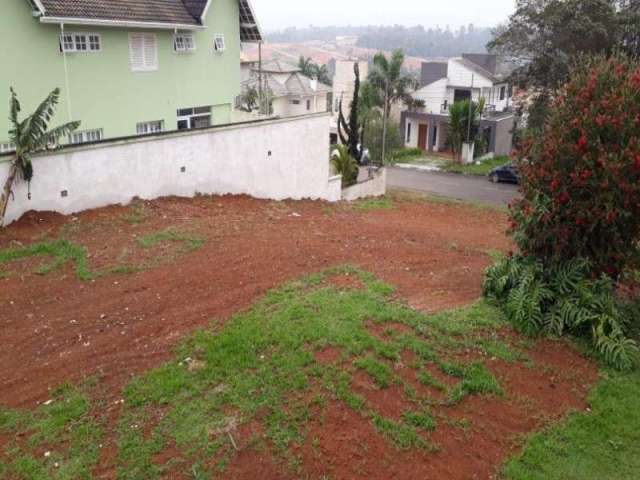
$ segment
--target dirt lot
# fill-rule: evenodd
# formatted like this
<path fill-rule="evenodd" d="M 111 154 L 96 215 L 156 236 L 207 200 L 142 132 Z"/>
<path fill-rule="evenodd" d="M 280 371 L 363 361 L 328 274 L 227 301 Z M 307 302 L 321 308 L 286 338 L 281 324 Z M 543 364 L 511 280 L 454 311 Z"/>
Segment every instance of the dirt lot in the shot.
<path fill-rule="evenodd" d="M 505 214 L 477 207 L 395 198 L 391 208 L 370 208 L 312 202 L 270 202 L 241 197 L 204 197 L 191 200 L 173 198 L 97 210 L 69 217 L 52 214 L 30 214 L 0 233 L 0 250 L 63 238 L 87 248 L 89 270 L 106 273 L 87 281 L 78 280 L 72 262 L 43 276 L 33 271 L 52 262 L 50 258 L 35 257 L 0 265 L 0 404 L 29 409 L 48 398 L 48 390 L 66 381 L 76 382 L 88 376 L 98 376 L 108 399 L 117 399 L 131 377 L 170 359 L 173 347 L 190 332 L 207 326 L 213 320 L 222 323 L 231 315 L 246 308 L 268 290 L 289 280 L 335 265 L 350 264 L 371 272 L 399 289 L 397 294 L 415 309 L 432 312 L 468 304 L 479 297 L 483 272 L 496 250 L 507 251 L 511 245 L 503 233 L 507 225 Z M 502 372 L 516 395 L 530 393 L 536 399 L 533 405 L 489 404 L 484 399 L 463 407 L 460 413 L 478 411 L 484 428 L 457 437 L 443 435 L 437 440 L 450 447 L 434 456 L 428 468 L 399 467 L 425 461 L 421 453 L 397 455 L 339 404 L 331 408 L 323 425 L 312 425 L 322 442 L 323 458 L 334 458 L 334 478 L 358 478 L 360 474 L 373 478 L 386 478 L 382 472 L 399 472 L 397 479 L 433 474 L 433 478 L 486 478 L 513 448 L 511 436 L 531 431 L 545 418 L 556 418 L 571 408 L 583 408 L 586 391 L 595 378 L 594 367 L 564 347 L 544 343 L 536 350 L 550 368 L 545 374 L 523 370 Z M 237 457 L 227 478 L 287 478 L 269 462 L 248 450 Z M 319 478 L 318 458 L 304 450 L 310 478 Z M 555 370 L 570 364 L 583 378 L 560 378 Z M 111 478 L 115 472 L 102 459 L 101 477 Z M 153 241 L 153 236 L 170 228 L 170 234 Z M 362 460 L 365 446 L 370 460 Z M 362 464 L 354 471 L 354 458 Z M 532 414 L 522 419 L 524 410 Z"/>

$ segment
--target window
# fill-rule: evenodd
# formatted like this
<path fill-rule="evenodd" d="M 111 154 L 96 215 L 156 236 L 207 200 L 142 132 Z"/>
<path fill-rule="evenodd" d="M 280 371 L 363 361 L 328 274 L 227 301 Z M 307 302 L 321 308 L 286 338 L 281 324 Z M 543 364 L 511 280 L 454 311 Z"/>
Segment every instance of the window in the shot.
<path fill-rule="evenodd" d="M 15 150 L 15 145 L 11 142 L 1 142 L 0 145 L 0 154 L 14 152 Z"/>
<path fill-rule="evenodd" d="M 138 135 L 143 135 L 161 132 L 164 130 L 163 125 L 163 121 L 153 121 L 149 122 L 142 122 L 137 124 L 136 130 Z"/>
<path fill-rule="evenodd" d="M 69 137 L 69 143 L 74 144 L 79 144 L 91 142 L 95 142 L 99 141 L 103 138 L 103 134 L 101 129 L 96 129 L 94 130 L 90 130 L 72 133 Z"/>
<path fill-rule="evenodd" d="M 135 72 L 142 71 L 154 71 L 158 70 L 158 60 L 156 34 L 151 33 L 129 33 L 130 59 L 131 70 Z"/>
<path fill-rule="evenodd" d="M 101 52 L 101 38 L 99 34 L 91 33 L 63 33 L 60 38 L 60 48 L 62 52 L 68 53 Z"/>
<path fill-rule="evenodd" d="M 312 110 L 311 109 L 311 100 L 307 100 L 306 104 L 307 110 L 308 111 Z"/>
<path fill-rule="evenodd" d="M 290 100 L 292 101 L 290 102 L 294 105 L 300 105 L 301 101 L 299 99 Z"/>
<path fill-rule="evenodd" d="M 194 51 L 196 49 L 195 44 L 195 38 L 193 34 L 189 33 L 179 33 L 174 36 L 174 49 L 176 52 L 183 53 Z"/>
<path fill-rule="evenodd" d="M 502 86 L 501 88 L 500 86 L 500 99 L 501 101 L 505 99 L 506 97 L 506 86 Z"/>
<path fill-rule="evenodd" d="M 408 145 L 411 141 L 411 132 L 412 124 L 409 122 L 407 122 L 407 129 L 406 138 L 406 142 Z"/>
<path fill-rule="evenodd" d="M 211 116 L 211 109 L 210 105 L 205 107 L 198 107 L 179 109 L 177 113 L 178 120 L 177 125 L 178 130 L 198 128 L 205 128 L 211 126 L 212 117 Z"/>
<path fill-rule="evenodd" d="M 217 52 L 221 52 L 225 51 L 225 40 L 224 35 L 220 34 L 215 34 L 214 39 L 214 50 Z"/>

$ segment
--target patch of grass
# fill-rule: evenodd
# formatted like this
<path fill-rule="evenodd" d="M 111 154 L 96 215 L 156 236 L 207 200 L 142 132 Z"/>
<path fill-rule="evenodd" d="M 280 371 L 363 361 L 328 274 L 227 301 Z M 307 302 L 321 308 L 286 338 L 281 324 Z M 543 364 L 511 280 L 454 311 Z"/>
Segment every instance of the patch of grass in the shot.
<path fill-rule="evenodd" d="M 505 361 L 511 363 L 518 361 L 526 361 L 528 357 L 521 352 L 514 349 L 505 342 L 498 340 L 490 340 L 481 340 L 474 342 L 487 356 Z"/>
<path fill-rule="evenodd" d="M 434 388 L 440 391 L 447 391 L 447 386 L 442 383 L 433 376 L 428 372 L 426 370 L 422 370 L 417 373 L 417 377 L 419 382 L 424 385 L 430 387 Z"/>
<path fill-rule="evenodd" d="M 353 363 L 356 367 L 365 371 L 371 376 L 378 387 L 383 388 L 388 388 L 391 384 L 393 376 L 391 368 L 386 364 L 369 357 L 358 359 Z"/>
<path fill-rule="evenodd" d="M 51 242 L 43 242 L 24 247 L 11 248 L 0 251 L 0 264 L 20 260 L 31 257 L 53 257 L 52 263 L 43 266 L 37 269 L 36 273 L 43 275 L 60 268 L 69 262 L 73 262 L 75 265 L 76 274 L 79 279 L 85 281 L 95 278 L 96 274 L 90 271 L 88 266 L 86 248 L 72 243 L 66 240 L 59 240 Z"/>
<path fill-rule="evenodd" d="M 482 363 L 475 363 L 463 369 L 462 381 L 451 391 L 450 398 L 453 403 L 457 403 L 464 399 L 467 395 L 502 395 L 503 392 L 497 380 Z"/>
<path fill-rule="evenodd" d="M 367 199 L 358 201 L 353 204 L 353 208 L 359 211 L 365 212 L 372 211 L 385 210 L 389 210 L 393 208 L 394 204 L 392 198 L 386 196 L 379 198 Z"/>
<path fill-rule="evenodd" d="M 640 378 L 640 372 L 625 374 L 606 371 L 604 377 L 589 397 L 591 413 L 574 413 L 565 421 L 531 437 L 522 454 L 507 462 L 503 470 L 504 477 L 514 480 L 567 480 L 636 479 L 640 470 Z"/>
<path fill-rule="evenodd" d="M 407 424 L 426 431 L 431 431 L 435 430 L 436 426 L 436 422 L 432 415 L 426 412 L 419 412 L 407 411 L 409 412 L 404 412 L 403 417 L 404 422 Z"/>
<path fill-rule="evenodd" d="M 165 230 L 137 238 L 138 244 L 144 248 L 151 248 L 161 243 L 168 242 L 184 243 L 180 250 L 180 253 L 186 253 L 196 251 L 204 245 L 205 241 L 203 238 L 180 231 L 174 228 L 170 228 Z"/>
<path fill-rule="evenodd" d="M 476 164 L 462 165 L 452 162 L 445 163 L 441 168 L 445 171 L 469 175 L 483 176 L 487 176 L 493 169 L 509 163 L 510 160 L 508 156 L 501 156 L 491 159 L 485 160 Z"/>
<path fill-rule="evenodd" d="M 130 206 L 129 211 L 121 216 L 122 220 L 131 225 L 138 225 L 145 222 L 149 215 L 144 203 L 140 202 L 135 202 Z"/>
<path fill-rule="evenodd" d="M 161 477 L 168 465 L 157 464 L 157 454 L 169 445 L 178 450 L 171 466 L 188 470 L 195 464 L 201 476 L 207 459 L 220 459 L 219 465 L 222 469 L 236 453 L 226 433 L 258 417 L 265 428 L 265 448 L 273 447 L 275 453 L 295 470 L 300 463 L 291 448 L 305 442 L 309 419 L 321 417 L 327 401 L 316 402 L 318 396 L 341 401 L 368 421 L 397 448 L 431 448 L 418 432 L 436 427 L 426 411 L 409 412 L 399 423 L 388 418 L 353 390 L 353 378 L 359 368 L 368 373 L 379 387 L 386 388 L 398 380 L 389 362 L 398 360 L 400 351 L 410 350 L 416 353 L 418 362 L 432 361 L 457 334 L 472 335 L 500 322 L 502 317 L 497 310 L 481 302 L 468 308 L 431 316 L 413 310 L 392 299 L 394 289 L 368 273 L 346 266 L 333 268 L 286 285 L 269 293 L 252 308 L 228 321 L 222 329 L 198 332 L 178 349 L 177 359 L 134 380 L 125 390 L 125 410 L 120 429 L 119 477 L 153 479 Z M 363 288 L 344 291 L 326 281 L 334 275 L 346 273 L 356 276 Z M 313 353 L 328 347 L 340 350 L 345 361 L 338 364 L 317 361 Z M 405 332 L 380 340 L 370 329 L 372 323 L 384 329 L 397 324 L 408 326 Z M 420 407 L 430 400 L 404 385 L 408 400 Z"/>
<path fill-rule="evenodd" d="M 14 437 L 5 448 L 10 454 L 7 463 L 3 465 L 4 473 L 10 478 L 19 478 L 39 480 L 71 480 L 92 478 L 92 471 L 99 458 L 100 451 L 99 447 L 103 434 L 102 424 L 90 413 L 91 404 L 87 396 L 81 389 L 66 385 L 52 393 L 51 402 L 38 408 L 35 412 L 24 412 L 0 409 L 0 434 Z"/>
<path fill-rule="evenodd" d="M 477 201 L 462 200 L 430 193 L 398 189 L 388 189 L 388 196 L 398 201 L 421 202 L 425 202 L 438 205 L 446 205 L 468 207 L 484 211 L 493 211 L 503 213 L 508 213 L 508 207 L 494 204 Z"/>

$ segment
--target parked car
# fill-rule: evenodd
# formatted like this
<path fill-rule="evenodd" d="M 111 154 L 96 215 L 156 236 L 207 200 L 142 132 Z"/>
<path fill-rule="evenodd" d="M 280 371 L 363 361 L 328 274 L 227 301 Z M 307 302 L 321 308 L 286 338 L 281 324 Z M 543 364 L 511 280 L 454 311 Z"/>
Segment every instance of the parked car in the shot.
<path fill-rule="evenodd" d="M 489 180 L 495 183 L 508 183 L 519 184 L 519 175 L 516 167 L 513 164 L 509 163 L 502 166 L 496 168 L 491 171 L 488 176 Z"/>

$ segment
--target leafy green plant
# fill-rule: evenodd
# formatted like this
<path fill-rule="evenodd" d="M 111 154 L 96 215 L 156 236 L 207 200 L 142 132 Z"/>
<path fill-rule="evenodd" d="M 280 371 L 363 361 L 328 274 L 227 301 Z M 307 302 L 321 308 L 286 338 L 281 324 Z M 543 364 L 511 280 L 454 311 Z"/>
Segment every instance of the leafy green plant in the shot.
<path fill-rule="evenodd" d="M 587 260 L 577 259 L 561 264 L 545 267 L 541 261 L 532 257 L 516 256 L 502 260 L 488 270 L 484 284 L 484 292 L 486 296 L 498 302 L 516 328 L 525 333 L 532 335 L 543 333 L 558 335 L 566 333 L 591 336 L 594 348 L 607 363 L 621 370 L 631 369 L 637 364 L 640 351 L 637 344 L 628 334 L 633 317 L 629 315 L 629 306 L 616 296 L 615 283 L 605 275 L 594 279 L 589 276 L 591 269 Z"/>
<path fill-rule="evenodd" d="M 345 145 L 337 145 L 331 155 L 331 165 L 335 174 L 342 175 L 342 187 L 346 188 L 353 185 L 357 182 L 359 170 L 357 162 L 350 153 L 348 147 Z"/>
<path fill-rule="evenodd" d="M 14 182 L 15 182 L 19 171 L 24 181 L 31 182 L 34 173 L 31 156 L 36 153 L 56 144 L 60 138 L 70 134 L 79 127 L 80 122 L 71 122 L 49 130 L 48 125 L 52 118 L 59 100 L 60 90 L 55 88 L 31 115 L 20 121 L 18 117 L 21 111 L 21 106 L 15 91 L 11 88 L 10 112 L 9 117 L 11 124 L 11 128 L 9 132 L 10 140 L 15 146 L 16 150 L 12 160 L 10 169 L 0 199 L 0 227 L 3 223 L 6 211 Z"/>

